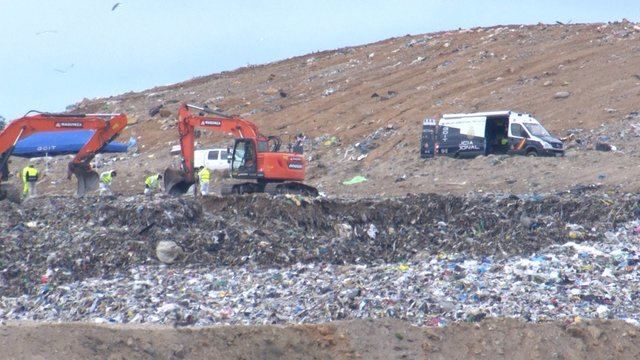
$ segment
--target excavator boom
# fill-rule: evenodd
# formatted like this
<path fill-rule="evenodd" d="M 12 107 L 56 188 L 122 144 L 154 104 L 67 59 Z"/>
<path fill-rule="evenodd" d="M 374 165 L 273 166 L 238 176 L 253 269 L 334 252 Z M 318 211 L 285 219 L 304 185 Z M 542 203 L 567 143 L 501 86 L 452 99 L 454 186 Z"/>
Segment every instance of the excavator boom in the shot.
<path fill-rule="evenodd" d="M 91 129 L 95 131 L 89 140 L 83 145 L 69 165 L 68 172 L 69 177 L 72 173 L 78 178 L 78 194 L 83 195 L 86 191 L 97 188 L 98 182 L 98 174 L 90 168 L 90 162 L 98 151 L 117 136 L 126 126 L 128 121 L 124 114 L 63 114 L 39 113 L 35 115 L 27 115 L 11 122 L 0 134 L 0 181 L 7 179 L 9 175 L 7 163 L 17 142 L 21 139 L 38 132 L 60 132 Z M 3 193 L 0 189 L 0 200 Z"/>

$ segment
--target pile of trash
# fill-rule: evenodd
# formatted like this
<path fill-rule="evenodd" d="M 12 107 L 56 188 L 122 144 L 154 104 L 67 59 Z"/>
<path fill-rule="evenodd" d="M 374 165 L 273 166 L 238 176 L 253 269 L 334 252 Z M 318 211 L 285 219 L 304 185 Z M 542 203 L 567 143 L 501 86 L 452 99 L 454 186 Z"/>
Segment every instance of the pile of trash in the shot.
<path fill-rule="evenodd" d="M 567 136 L 562 138 L 566 149 L 576 148 L 582 150 L 592 150 L 608 152 L 609 151 L 631 153 L 636 153 L 638 149 L 636 138 L 640 136 L 640 111 L 632 111 L 624 116 L 616 115 L 616 117 L 620 117 L 619 122 L 603 124 L 598 128 L 587 131 L 581 128 L 576 128 L 567 130 Z M 616 109 L 605 108 L 605 112 L 612 113 L 617 113 Z"/>
<path fill-rule="evenodd" d="M 377 148 L 379 140 L 384 139 L 396 133 L 396 130 L 392 124 L 390 124 L 384 127 L 379 128 L 367 136 L 361 141 L 347 147 L 342 159 L 346 159 L 359 161 L 364 159 L 368 156 L 369 152 Z"/>
<path fill-rule="evenodd" d="M 427 194 L 380 200 L 313 199 L 290 195 L 273 197 L 264 194 L 202 199 L 172 198 L 161 195 L 151 200 L 143 196 L 98 198 L 44 197 L 30 199 L 20 205 L 6 202 L 0 204 L 0 293 L 10 295 L 35 294 L 44 278 L 51 286 L 92 277 L 101 278 L 142 265 L 171 263 L 177 266 L 282 268 L 296 264 L 369 265 L 404 262 L 444 252 L 475 256 L 492 256 L 504 258 L 517 254 L 531 254 L 549 245 L 602 239 L 604 232 L 638 216 L 638 197 L 629 195 L 615 197 L 599 193 L 565 194 L 544 196 L 462 196 Z"/>
<path fill-rule="evenodd" d="M 530 255 L 501 258 L 494 256 L 471 256 L 458 253 L 440 253 L 401 263 L 372 265 L 295 264 L 284 268 L 232 267 L 142 265 L 116 271 L 112 276 L 87 278 L 80 281 L 54 285 L 46 280 L 34 286 L 36 293 L 16 297 L 0 296 L 0 320 L 91 321 L 101 323 L 159 323 L 175 325 L 317 323 L 344 319 L 393 317 L 421 326 L 441 326 L 457 321 L 475 322 L 487 317 L 517 317 L 528 321 L 565 320 L 572 322 L 585 318 L 622 319 L 637 325 L 640 314 L 640 262 L 639 221 L 631 221 L 603 234 L 603 241 L 578 243 L 573 241 L 550 246 Z"/>

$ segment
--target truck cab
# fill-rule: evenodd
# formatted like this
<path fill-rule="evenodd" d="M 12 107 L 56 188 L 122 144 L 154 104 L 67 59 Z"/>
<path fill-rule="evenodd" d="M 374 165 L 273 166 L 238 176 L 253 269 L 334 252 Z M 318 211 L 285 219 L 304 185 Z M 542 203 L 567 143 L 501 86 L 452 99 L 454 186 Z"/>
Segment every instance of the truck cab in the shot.
<path fill-rule="evenodd" d="M 554 137 L 534 118 L 527 114 L 522 114 L 512 113 L 509 118 L 509 128 L 508 132 L 509 146 L 508 153 L 516 155 L 539 156 L 563 156 L 564 152 L 563 143 L 558 139 Z"/>

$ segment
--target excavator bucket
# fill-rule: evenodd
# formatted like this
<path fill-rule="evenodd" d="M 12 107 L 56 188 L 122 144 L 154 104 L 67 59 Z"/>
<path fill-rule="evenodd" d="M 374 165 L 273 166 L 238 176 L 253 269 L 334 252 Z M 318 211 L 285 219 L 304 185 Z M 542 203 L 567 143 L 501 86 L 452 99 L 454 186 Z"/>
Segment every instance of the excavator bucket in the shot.
<path fill-rule="evenodd" d="M 21 194 L 18 188 L 12 184 L 0 184 L 0 201 L 5 200 L 7 200 L 18 204 L 22 202 L 22 199 Z"/>
<path fill-rule="evenodd" d="M 85 170 L 81 168 L 77 168 L 72 171 L 77 179 L 77 196 L 83 196 L 88 192 L 97 190 L 99 185 L 99 176 L 97 172 L 93 170 Z"/>
<path fill-rule="evenodd" d="M 178 196 L 185 194 L 194 183 L 193 181 L 189 181 L 186 177 L 185 173 L 182 171 L 170 168 L 167 168 L 164 173 L 163 178 L 164 179 L 165 191 L 171 195 Z"/>

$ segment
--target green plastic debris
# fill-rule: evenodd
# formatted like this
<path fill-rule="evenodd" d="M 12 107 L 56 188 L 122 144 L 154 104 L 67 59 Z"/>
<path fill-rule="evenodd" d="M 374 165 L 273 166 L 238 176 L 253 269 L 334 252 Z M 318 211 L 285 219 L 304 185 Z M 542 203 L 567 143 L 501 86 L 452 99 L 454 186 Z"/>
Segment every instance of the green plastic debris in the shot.
<path fill-rule="evenodd" d="M 329 139 L 325 140 L 323 144 L 326 146 L 331 146 L 336 144 L 340 141 L 339 140 L 336 136 L 331 136 Z"/>
<path fill-rule="evenodd" d="M 343 182 L 344 185 L 351 185 L 361 183 L 365 181 L 367 181 L 367 179 L 363 176 L 358 175 L 349 180 Z"/>

